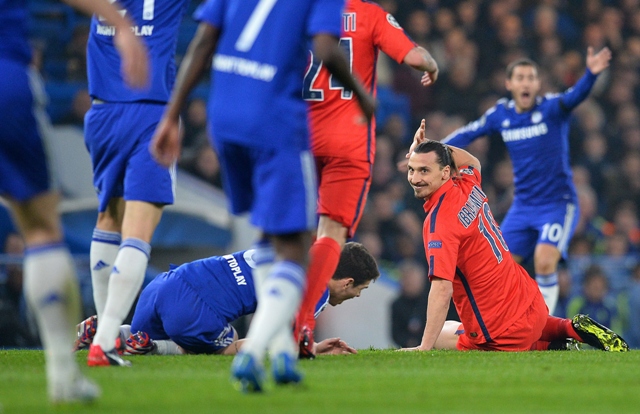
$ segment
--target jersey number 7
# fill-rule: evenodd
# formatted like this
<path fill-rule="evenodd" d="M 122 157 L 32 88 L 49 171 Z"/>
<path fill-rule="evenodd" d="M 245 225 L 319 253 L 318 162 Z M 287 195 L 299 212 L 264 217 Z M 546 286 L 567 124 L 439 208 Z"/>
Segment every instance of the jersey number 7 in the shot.
<path fill-rule="evenodd" d="M 259 1 L 242 31 L 235 45 L 236 50 L 243 52 L 249 51 L 253 45 L 267 18 L 274 6 L 277 0 L 259 0 Z"/>

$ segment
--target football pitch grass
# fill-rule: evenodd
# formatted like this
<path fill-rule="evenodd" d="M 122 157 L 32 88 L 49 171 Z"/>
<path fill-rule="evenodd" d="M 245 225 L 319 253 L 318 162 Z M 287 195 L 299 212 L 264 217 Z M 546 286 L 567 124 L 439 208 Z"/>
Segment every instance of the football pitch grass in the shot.
<path fill-rule="evenodd" d="M 321 356 L 313 361 L 301 361 L 300 365 L 305 374 L 303 385 L 275 387 L 270 379 L 265 393 L 247 395 L 236 391 L 229 380 L 231 357 L 195 355 L 189 356 L 144 356 L 126 357 L 134 363 L 132 368 L 113 367 L 82 369 L 102 387 L 103 395 L 98 401 L 88 405 L 51 406 L 47 401 L 45 391 L 44 359 L 42 351 L 22 350 L 0 350 L 0 413 L 137 413 L 295 413 L 300 414 L 323 413 L 451 413 L 548 413 L 640 413 L 640 352 L 612 353 L 593 351 L 498 353 L 439 351 L 419 353 L 402 353 L 389 350 L 361 350 L 357 355 L 341 356 Z M 84 365 L 87 351 L 77 353 L 78 360 Z"/>

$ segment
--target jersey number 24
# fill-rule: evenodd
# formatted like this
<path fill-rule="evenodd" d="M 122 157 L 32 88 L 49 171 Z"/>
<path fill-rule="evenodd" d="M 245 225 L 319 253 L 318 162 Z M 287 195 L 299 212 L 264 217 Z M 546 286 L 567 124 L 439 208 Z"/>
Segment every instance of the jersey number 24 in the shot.
<path fill-rule="evenodd" d="M 322 87 L 318 88 L 314 88 L 316 81 L 322 67 L 322 61 L 315 59 L 311 51 L 311 63 L 305 75 L 303 83 L 303 99 L 310 101 L 324 101 L 324 91 Z M 341 98 L 345 100 L 350 100 L 353 96 L 352 90 L 346 88 L 337 80 L 331 75 L 329 78 L 329 90 L 341 90 Z M 353 42 L 351 37 L 345 37 L 340 39 L 339 44 L 345 53 L 348 60 L 349 70 L 352 71 L 353 55 Z"/>

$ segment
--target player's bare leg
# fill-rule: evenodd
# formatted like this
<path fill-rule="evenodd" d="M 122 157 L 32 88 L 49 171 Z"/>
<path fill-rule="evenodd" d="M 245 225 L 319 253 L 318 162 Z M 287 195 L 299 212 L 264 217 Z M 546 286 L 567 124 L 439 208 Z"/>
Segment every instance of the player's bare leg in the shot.
<path fill-rule="evenodd" d="M 80 317 L 80 300 L 75 269 L 70 253 L 62 241 L 62 231 L 57 211 L 58 195 L 48 191 L 25 202 L 20 202 L 9 200 L 18 226 L 24 238 L 26 246 L 24 265 L 24 290 L 28 305 L 36 317 L 45 352 L 48 391 L 49 397 L 53 402 L 90 401 L 98 397 L 100 393 L 99 388 L 81 375 L 73 356 L 72 345 L 75 334 L 75 323 Z"/>
<path fill-rule="evenodd" d="M 457 321 L 450 320 L 444 322 L 443 328 L 440 335 L 436 341 L 434 345 L 434 349 L 457 350 L 456 345 L 459 337 L 464 331 L 463 325 Z"/>
<path fill-rule="evenodd" d="M 541 243 L 536 246 L 534 253 L 534 268 L 536 276 L 536 280 L 549 310 L 549 314 L 553 314 L 558 300 L 559 292 L 557 269 L 558 263 L 561 257 L 561 252 L 553 245 L 545 243 Z"/>
<path fill-rule="evenodd" d="M 444 321 L 443 327 L 433 346 L 433 349 L 444 350 L 457 350 L 457 343 L 460 335 L 464 334 L 464 328 L 461 322 L 452 320 Z M 397 351 L 419 351 L 421 347 L 412 347 L 410 348 L 402 348 Z"/>
<path fill-rule="evenodd" d="M 346 241 L 348 229 L 339 222 L 326 215 L 321 215 L 317 232 L 317 239 L 311 247 L 310 256 L 310 262 L 307 280 L 307 286 L 297 318 L 295 332 L 299 337 L 300 357 L 314 358 L 313 352 L 315 320 L 314 315 L 315 307 L 325 290 L 329 281 L 335 272 L 339 262 L 342 249 Z"/>
<path fill-rule="evenodd" d="M 109 280 L 108 294 L 103 316 L 99 320 L 98 329 L 89 353 L 88 362 L 89 366 L 122 365 L 131 365 L 112 352 L 114 342 L 118 336 L 120 326 L 128 313 L 143 282 L 151 250 L 150 241 L 162 215 L 162 206 L 140 201 L 127 201 L 122 224 L 122 232 L 123 240 L 118 251 Z"/>

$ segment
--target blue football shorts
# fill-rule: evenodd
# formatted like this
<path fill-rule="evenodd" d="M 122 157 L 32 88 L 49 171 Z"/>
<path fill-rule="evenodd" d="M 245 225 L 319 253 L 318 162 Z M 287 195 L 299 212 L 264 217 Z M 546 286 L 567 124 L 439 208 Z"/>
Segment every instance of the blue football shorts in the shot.
<path fill-rule="evenodd" d="M 561 201 L 542 206 L 525 206 L 514 202 L 504 219 L 500 227 L 504 238 L 512 254 L 518 255 L 526 261 L 532 258 L 536 245 L 541 244 L 549 244 L 554 246 L 561 252 L 562 256 L 566 257 L 569 242 L 575 230 L 579 216 L 578 204 L 574 201 Z"/>
<path fill-rule="evenodd" d="M 0 72 L 2 76 L 0 83 L 0 195 L 6 195 L 20 202 L 24 202 L 50 189 L 50 179 L 45 152 L 34 113 L 36 109 L 29 78 L 27 66 L 13 61 L 0 59 Z"/>
<path fill-rule="evenodd" d="M 98 195 L 100 212 L 104 212 L 111 198 L 123 197 L 127 201 L 141 201 L 160 204 L 172 204 L 174 200 L 175 166 L 168 169 L 155 162 L 149 150 L 150 142 L 165 109 L 165 104 L 132 102 L 133 103 L 94 103 L 85 116 L 85 143 L 91 155 L 94 173 L 94 186 Z"/>
<path fill-rule="evenodd" d="M 159 274 L 142 292 L 136 307 L 131 326 L 131 332 L 144 331 L 154 340 L 172 340 L 188 352 L 209 354 L 216 353 L 230 345 L 236 335 L 236 331 L 219 313 L 203 300 L 193 288 L 182 280 L 173 272 Z"/>
<path fill-rule="evenodd" d="M 223 170 L 225 192 L 230 200 L 231 210 L 235 215 L 251 211 L 251 222 L 266 233 L 272 235 L 279 235 L 314 230 L 317 224 L 317 186 L 315 164 L 310 151 L 290 148 L 278 149 L 249 146 L 223 140 L 217 135 L 213 144 L 219 156 Z"/>

